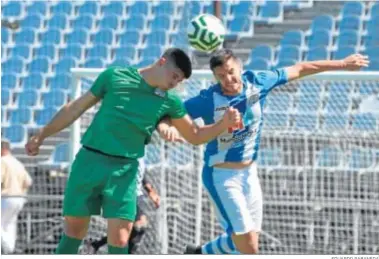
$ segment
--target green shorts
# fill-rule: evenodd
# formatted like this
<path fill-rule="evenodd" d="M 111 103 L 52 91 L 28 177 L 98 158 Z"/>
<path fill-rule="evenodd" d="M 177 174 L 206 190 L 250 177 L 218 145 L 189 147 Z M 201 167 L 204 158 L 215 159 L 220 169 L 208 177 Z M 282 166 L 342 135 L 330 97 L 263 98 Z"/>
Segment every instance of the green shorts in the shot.
<path fill-rule="evenodd" d="M 83 216 L 100 215 L 102 210 L 102 214 L 104 218 L 116 218 L 134 221 L 136 216 L 136 205 L 137 201 L 136 192 L 136 182 L 138 167 L 138 160 L 126 158 L 108 156 L 85 148 L 81 148 L 76 157 L 72 165 L 70 175 L 66 186 L 63 207 L 63 216 L 75 216 L 79 217 Z"/>

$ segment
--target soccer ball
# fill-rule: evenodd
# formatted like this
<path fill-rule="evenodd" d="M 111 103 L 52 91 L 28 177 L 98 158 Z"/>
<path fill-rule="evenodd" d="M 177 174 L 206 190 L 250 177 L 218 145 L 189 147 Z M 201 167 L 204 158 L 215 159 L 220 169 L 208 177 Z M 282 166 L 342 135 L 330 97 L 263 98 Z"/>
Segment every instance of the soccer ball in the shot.
<path fill-rule="evenodd" d="M 189 23 L 187 33 L 189 42 L 192 47 L 200 51 L 211 52 L 215 50 L 222 45 L 225 36 L 226 30 L 221 20 L 214 16 L 209 14 L 201 14 L 192 19 Z"/>

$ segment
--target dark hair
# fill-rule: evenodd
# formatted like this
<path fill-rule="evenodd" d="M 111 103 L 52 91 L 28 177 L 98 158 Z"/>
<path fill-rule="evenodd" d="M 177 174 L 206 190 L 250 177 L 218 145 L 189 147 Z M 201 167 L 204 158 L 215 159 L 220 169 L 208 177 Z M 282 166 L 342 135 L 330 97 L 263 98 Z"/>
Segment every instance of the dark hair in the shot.
<path fill-rule="evenodd" d="M 221 49 L 216 51 L 212 54 L 212 55 L 209 62 L 210 68 L 213 71 L 215 67 L 221 66 L 228 60 L 231 58 L 237 59 L 232 50 L 228 49 Z"/>
<path fill-rule="evenodd" d="M 191 76 L 192 72 L 192 66 L 191 61 L 188 55 L 182 50 L 178 48 L 169 48 L 164 52 L 163 57 L 170 59 L 176 66 L 178 68 L 184 73 L 185 78 L 187 78 L 187 79 Z"/>

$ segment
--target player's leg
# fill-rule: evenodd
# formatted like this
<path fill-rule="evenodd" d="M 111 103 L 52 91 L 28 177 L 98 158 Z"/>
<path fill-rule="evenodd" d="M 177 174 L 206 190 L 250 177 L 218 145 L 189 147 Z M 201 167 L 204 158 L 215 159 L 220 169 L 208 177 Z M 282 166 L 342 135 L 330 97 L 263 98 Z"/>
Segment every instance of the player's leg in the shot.
<path fill-rule="evenodd" d="M 87 232 L 91 215 L 99 215 L 101 207 L 101 188 L 97 187 L 102 185 L 104 167 L 102 166 L 104 158 L 100 155 L 82 148 L 77 155 L 71 169 L 70 175 L 66 187 L 63 205 L 64 225 L 64 232 L 56 250 L 56 254 L 77 254 L 80 245 Z"/>
<path fill-rule="evenodd" d="M 136 184 L 136 180 L 138 165 L 138 161 L 133 159 L 125 159 L 115 158 L 110 160 L 108 165 L 111 170 L 107 180 L 107 182 L 102 191 L 103 197 L 103 216 L 108 219 L 108 252 L 111 254 L 128 254 L 128 242 L 136 215 L 137 199 Z"/>

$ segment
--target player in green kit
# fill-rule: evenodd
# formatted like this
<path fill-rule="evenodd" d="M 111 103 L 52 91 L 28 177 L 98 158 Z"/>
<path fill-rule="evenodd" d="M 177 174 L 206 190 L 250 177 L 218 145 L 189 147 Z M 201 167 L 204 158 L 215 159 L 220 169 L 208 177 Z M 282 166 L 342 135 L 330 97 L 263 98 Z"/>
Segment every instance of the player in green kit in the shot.
<path fill-rule="evenodd" d="M 110 254 L 126 254 L 128 250 L 127 244 L 136 214 L 136 177 L 138 165 L 137 159 L 144 156 L 144 148 L 159 121 L 165 116 L 173 117 L 172 122 L 186 140 L 193 144 L 201 144 L 209 141 L 230 127 L 234 127 L 240 123 L 240 115 L 238 111 L 232 108 L 227 110 L 221 120 L 214 124 L 203 127 L 198 127 L 187 114 L 182 102 L 177 95 L 167 90 L 174 88 L 183 80 L 189 78 L 192 71 L 190 58 L 181 50 L 176 48 L 167 49 L 158 61 L 147 67 L 138 70 L 132 67 L 120 68 L 108 68 L 100 74 L 88 92 L 63 106 L 50 122 L 28 141 L 25 148 L 28 155 L 37 155 L 44 139 L 60 131 L 70 125 L 88 109 L 101 100 L 101 105 L 92 122 L 81 140 L 82 147 L 76 156 L 72 166 L 66 188 L 63 206 L 64 223 L 64 233 L 57 248 L 56 253 L 61 254 L 76 254 L 81 243 L 87 232 L 91 215 L 101 215 L 108 220 L 108 250 Z"/>

